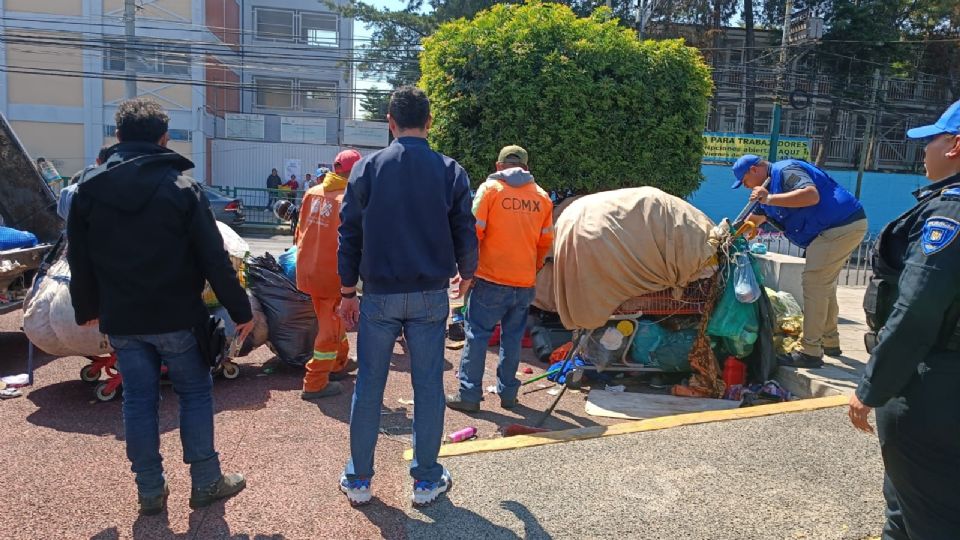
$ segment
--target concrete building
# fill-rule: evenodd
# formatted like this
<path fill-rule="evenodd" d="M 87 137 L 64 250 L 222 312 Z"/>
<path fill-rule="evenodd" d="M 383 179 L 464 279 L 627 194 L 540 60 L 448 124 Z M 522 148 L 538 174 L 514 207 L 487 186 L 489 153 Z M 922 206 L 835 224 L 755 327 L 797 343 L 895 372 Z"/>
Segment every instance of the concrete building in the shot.
<path fill-rule="evenodd" d="M 353 116 L 352 20 L 340 17 L 320 2 L 305 0 L 137 0 L 135 57 L 138 95 L 156 98 L 170 114 L 171 148 L 191 159 L 197 166 L 191 173 L 199 180 L 214 184 L 219 174 L 215 171 L 217 139 L 228 137 L 226 117 L 232 113 L 263 114 L 266 133 L 258 142 L 245 141 L 246 147 L 280 144 L 283 134 L 326 134 L 321 141 L 311 137 L 307 146 L 329 146 L 334 156 L 345 120 Z M 32 156 L 51 159 L 63 175 L 70 175 L 92 162 L 101 146 L 115 143 L 114 113 L 125 94 L 124 0 L 0 0 L 0 108 Z M 266 177 L 272 164 L 264 163 L 255 175 Z M 304 152 L 304 159 L 316 159 L 314 153 Z"/>

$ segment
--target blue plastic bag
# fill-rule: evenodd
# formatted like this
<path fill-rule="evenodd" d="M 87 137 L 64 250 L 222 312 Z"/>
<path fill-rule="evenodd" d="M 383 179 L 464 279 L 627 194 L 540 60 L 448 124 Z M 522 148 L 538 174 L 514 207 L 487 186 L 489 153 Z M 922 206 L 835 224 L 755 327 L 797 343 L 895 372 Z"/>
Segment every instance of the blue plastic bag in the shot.
<path fill-rule="evenodd" d="M 651 355 L 661 344 L 667 336 L 667 332 L 655 322 L 640 320 L 635 334 L 630 352 L 630 358 L 632 362 L 645 365 L 651 365 L 652 361 Z"/>
<path fill-rule="evenodd" d="M 296 270 L 297 250 L 297 246 L 293 246 L 280 255 L 278 259 L 278 262 L 283 270 L 284 274 L 294 283 L 296 283 Z"/>
<path fill-rule="evenodd" d="M 29 232 L 6 227 L 0 226 L 0 250 L 7 250 L 33 247 L 38 244 L 38 240 L 36 236 Z"/>
<path fill-rule="evenodd" d="M 651 355 L 651 365 L 670 372 L 690 372 L 689 355 L 698 334 L 697 329 L 687 329 L 668 333 L 662 343 Z"/>
<path fill-rule="evenodd" d="M 548 380 L 562 385 L 566 383 L 567 375 L 576 367 L 583 367 L 587 365 L 579 355 L 577 355 L 572 360 L 568 359 L 564 361 L 559 361 L 551 365 L 546 372 L 550 373 L 547 377 Z"/>

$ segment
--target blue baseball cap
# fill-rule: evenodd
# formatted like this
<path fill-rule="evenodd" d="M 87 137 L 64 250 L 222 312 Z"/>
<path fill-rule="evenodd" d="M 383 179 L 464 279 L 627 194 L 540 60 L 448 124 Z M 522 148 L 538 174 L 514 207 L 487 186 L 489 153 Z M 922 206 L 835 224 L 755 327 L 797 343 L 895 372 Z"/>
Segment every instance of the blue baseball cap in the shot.
<path fill-rule="evenodd" d="M 731 189 L 737 189 L 743 184 L 743 178 L 750 168 L 762 161 L 761 157 L 751 154 L 747 154 L 739 158 L 732 167 L 733 173 L 737 180 L 732 184 Z"/>
<path fill-rule="evenodd" d="M 929 125 L 914 128 L 907 131 L 907 137 L 913 139 L 922 139 L 946 133 L 953 134 L 960 134 L 960 100 L 949 106 L 936 123 Z"/>

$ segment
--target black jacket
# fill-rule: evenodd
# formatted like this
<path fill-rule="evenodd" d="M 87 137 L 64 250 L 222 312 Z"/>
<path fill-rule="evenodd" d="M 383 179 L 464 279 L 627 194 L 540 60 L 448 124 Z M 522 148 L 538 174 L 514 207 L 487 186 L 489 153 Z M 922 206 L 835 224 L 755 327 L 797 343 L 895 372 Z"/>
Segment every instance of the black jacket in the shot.
<path fill-rule="evenodd" d="M 218 299 L 237 323 L 250 322 L 252 314 L 248 299 L 230 262 L 208 201 L 199 185 L 181 172 L 193 167 L 194 163 L 170 150 L 150 143 L 120 143 L 111 148 L 105 164 L 85 172 L 71 206 L 68 221 L 68 260 L 71 270 L 70 291 L 78 325 L 99 318 L 101 332 L 114 335 L 156 334 L 191 329 L 208 315 L 201 297 L 205 280 L 209 281 Z"/>
<path fill-rule="evenodd" d="M 882 311 L 889 314 L 878 333 L 878 342 L 872 353 L 855 395 L 866 405 L 877 408 L 896 396 L 900 396 L 911 379 L 918 375 L 919 364 L 923 362 L 928 365 L 946 360 L 952 371 L 957 369 L 957 352 L 945 348 L 960 319 L 957 308 L 960 297 L 960 242 L 955 241 L 960 234 L 960 174 L 931 185 L 917 193 L 919 201 L 917 205 L 887 225 L 878 239 L 874 261 L 874 275 L 886 283 Z"/>

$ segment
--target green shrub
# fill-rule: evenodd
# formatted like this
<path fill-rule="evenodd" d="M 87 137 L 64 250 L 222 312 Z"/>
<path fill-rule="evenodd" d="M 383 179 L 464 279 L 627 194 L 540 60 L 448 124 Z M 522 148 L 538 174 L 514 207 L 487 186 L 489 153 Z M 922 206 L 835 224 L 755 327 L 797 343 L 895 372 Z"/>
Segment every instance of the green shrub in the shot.
<path fill-rule="evenodd" d="M 608 19 L 609 12 L 602 8 L 589 18 L 578 18 L 568 7 L 558 4 L 531 3 L 523 5 L 499 4 L 469 20 L 460 19 L 445 24 L 423 42 L 420 85 L 431 99 L 434 123 L 430 138 L 434 147 L 460 161 L 477 185 L 491 172 L 501 146 L 518 143 L 530 152 L 530 169 L 545 189 L 570 187 L 590 192 L 648 184 L 682 197 L 694 191 L 701 181 L 700 162 L 703 149 L 702 135 L 712 84 L 708 69 L 697 51 L 678 40 L 640 42 L 633 32 Z"/>

